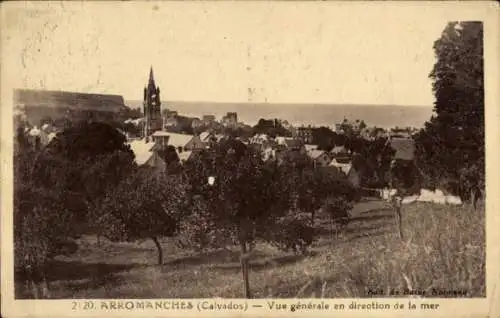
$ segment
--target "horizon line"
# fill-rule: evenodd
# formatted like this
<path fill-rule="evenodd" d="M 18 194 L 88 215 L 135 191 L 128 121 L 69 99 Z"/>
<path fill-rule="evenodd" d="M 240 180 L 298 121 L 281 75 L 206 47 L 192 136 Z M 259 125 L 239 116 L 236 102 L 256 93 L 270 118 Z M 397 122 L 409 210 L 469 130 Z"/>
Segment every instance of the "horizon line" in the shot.
<path fill-rule="evenodd" d="M 166 100 L 163 102 L 177 103 L 175 102 L 186 103 L 200 103 L 223 104 L 242 104 L 265 105 L 299 105 L 306 106 L 304 105 L 334 106 L 389 106 L 410 107 L 433 108 L 435 105 L 425 105 L 421 104 L 417 105 L 413 104 L 383 104 L 361 103 L 352 103 L 354 102 L 343 103 L 310 102 L 254 102 L 244 101 L 240 102 L 234 101 L 221 101 L 199 100 Z M 126 99 L 123 94 L 115 93 L 89 92 L 83 92 L 72 90 L 48 89 L 26 88 L 13 88 L 13 91 L 25 90 L 38 91 L 53 92 L 77 94 L 103 95 L 119 97 L 123 98 L 124 106 L 130 107 L 125 103 L 130 102 L 144 102 L 139 99 Z"/>
<path fill-rule="evenodd" d="M 308 105 L 331 106 L 389 106 L 410 107 L 414 107 L 431 108 L 435 105 L 427 105 L 419 104 L 421 105 L 409 104 L 383 104 L 361 103 L 337 103 L 315 102 L 251 102 L 245 101 L 241 102 L 233 101 L 220 101 L 198 100 L 165 100 L 161 102 L 162 106 L 166 103 L 199 103 L 222 104 L 236 104 L 269 105 Z M 124 99 L 125 102 L 143 102 L 142 100 L 136 99 Z"/>

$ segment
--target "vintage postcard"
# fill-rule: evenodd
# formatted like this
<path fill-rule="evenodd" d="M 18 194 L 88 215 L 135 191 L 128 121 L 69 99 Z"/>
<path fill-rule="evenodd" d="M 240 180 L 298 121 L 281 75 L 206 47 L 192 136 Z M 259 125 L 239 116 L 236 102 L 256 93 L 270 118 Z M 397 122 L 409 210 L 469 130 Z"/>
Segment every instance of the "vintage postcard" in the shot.
<path fill-rule="evenodd" d="M 192 1 L 147 1 L 31 2 L 17 1 L 1 3 L 1 309 L 3 317 L 287 317 L 291 316 L 354 317 L 430 316 L 437 317 L 496 317 L 500 316 L 499 183 L 496 165 L 499 160 L 499 8 L 497 2 L 438 2 Z"/>

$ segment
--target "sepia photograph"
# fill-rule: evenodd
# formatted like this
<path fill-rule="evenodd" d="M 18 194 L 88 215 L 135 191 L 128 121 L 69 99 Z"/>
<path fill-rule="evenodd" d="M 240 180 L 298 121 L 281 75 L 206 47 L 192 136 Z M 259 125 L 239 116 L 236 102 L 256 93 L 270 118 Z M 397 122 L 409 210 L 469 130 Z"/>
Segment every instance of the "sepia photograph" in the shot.
<path fill-rule="evenodd" d="M 12 225 L 2 220 L 2 228 L 12 228 L 12 292 L 15 300 L 133 299 L 133 307 L 149 306 L 141 300 L 167 299 L 294 299 L 298 311 L 302 299 L 354 299 L 344 305 L 350 309 L 385 309 L 374 299 L 487 298 L 486 201 L 496 195 L 486 191 L 485 74 L 485 25 L 482 19 L 462 19 L 462 15 L 445 14 L 447 8 L 399 5 L 271 1 L 267 2 L 18 2 L 1 4 L 7 32 L 2 35 L 2 46 L 12 51 L 2 54 L 2 100 L 11 107 L 9 140 L 2 139 L 2 158 L 8 146 L 12 165 Z M 208 303 L 201 308 L 228 309 L 241 305 Z M 267 310 L 286 305 L 278 301 L 264 305 Z M 112 309 L 120 303 L 101 303 L 99 309 Z"/>

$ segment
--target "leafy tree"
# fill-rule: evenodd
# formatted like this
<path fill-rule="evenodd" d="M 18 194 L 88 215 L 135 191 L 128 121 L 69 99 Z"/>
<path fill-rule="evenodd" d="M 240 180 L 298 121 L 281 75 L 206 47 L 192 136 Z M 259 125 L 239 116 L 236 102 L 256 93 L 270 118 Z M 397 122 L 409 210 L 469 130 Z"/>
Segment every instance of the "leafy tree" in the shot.
<path fill-rule="evenodd" d="M 261 118 L 256 125 L 252 129 L 254 134 L 266 134 L 271 137 L 274 138 L 277 136 L 291 137 L 291 132 L 284 128 L 280 121 L 276 119 L 265 119 Z"/>
<path fill-rule="evenodd" d="M 333 139 L 333 142 L 334 146 L 345 146 L 347 142 L 347 136 L 343 134 L 339 134 L 335 132 L 334 131 L 332 135 Z"/>
<path fill-rule="evenodd" d="M 343 228 L 348 225 L 350 214 L 349 216 L 349 212 L 353 206 L 351 200 L 350 202 L 346 196 L 338 195 L 334 196 L 330 196 L 324 200 L 323 211 L 329 215 L 330 221 L 330 225 L 331 235 L 333 239 L 333 234 L 334 224 L 341 228 Z M 338 236 L 338 231 L 336 226 L 336 236 Z"/>
<path fill-rule="evenodd" d="M 310 213 L 311 217 L 311 225 L 314 225 L 315 215 L 317 211 L 322 205 L 324 200 L 328 195 L 332 191 L 330 187 L 329 180 L 325 175 L 323 170 L 317 169 L 308 169 L 299 174 L 297 179 L 298 183 L 298 208 L 303 211 Z"/>
<path fill-rule="evenodd" d="M 416 137 L 417 143 L 417 154 L 423 170 L 434 180 L 447 179 L 458 180 L 467 179 L 469 189 L 460 193 L 463 199 L 470 198 L 477 187 L 484 187 L 484 82 L 483 49 L 483 26 L 481 22 L 450 22 L 443 31 L 442 35 L 434 44 L 434 50 L 438 58 L 429 77 L 433 80 L 433 89 L 435 96 L 434 110 L 435 114 Z M 476 177 L 469 177 L 472 172 Z"/>
<path fill-rule="evenodd" d="M 388 181 L 386 177 L 389 170 L 391 161 L 395 152 L 387 143 L 387 138 L 377 138 L 373 140 L 358 139 L 357 155 L 353 159 L 353 165 L 355 165 L 356 169 L 361 172 L 362 180 L 362 184 L 367 187 L 382 187 L 386 186 Z"/>
<path fill-rule="evenodd" d="M 31 176 L 35 185 L 44 188 L 58 188 L 61 194 L 61 200 L 72 202 L 71 207 L 74 213 L 79 216 L 79 224 L 92 226 L 92 221 L 96 219 L 96 208 L 109 187 L 113 187 L 121 181 L 123 177 L 131 173 L 136 168 L 133 153 L 125 142 L 125 137 L 111 126 L 100 123 L 89 123 L 85 122 L 65 130 L 60 133 L 43 149 L 37 154 L 32 167 Z"/>
<path fill-rule="evenodd" d="M 23 292 L 21 286 L 25 286 L 25 291 L 31 291 L 34 298 L 38 298 L 40 294 L 39 290 L 46 291 L 41 297 L 47 297 L 48 286 L 46 278 L 46 271 L 52 258 L 59 254 L 76 251 L 76 244 L 73 240 L 74 236 L 73 226 L 75 222 L 74 215 L 69 212 L 71 203 L 64 199 L 61 187 L 56 184 L 52 187 L 46 188 L 37 186 L 31 177 L 32 160 L 36 153 L 25 140 L 22 134 L 17 134 L 17 148 L 14 155 L 14 250 L 15 280 L 25 284 L 16 284 L 16 295 L 21 296 Z"/>
<path fill-rule="evenodd" d="M 318 149 L 322 150 L 329 151 L 335 146 L 335 139 L 334 134 L 335 134 L 330 128 L 326 127 L 318 127 L 320 128 L 316 128 L 312 129 L 312 142 L 313 144 L 318 145 Z"/>
<path fill-rule="evenodd" d="M 126 178 L 115 188 L 110 190 L 102 202 L 99 223 L 103 229 L 103 234 L 113 241 L 133 241 L 151 238 L 158 250 L 158 264 L 163 264 L 163 252 L 159 238 L 164 237 L 171 237 L 178 234 L 180 221 L 183 216 L 184 207 L 185 188 L 179 176 L 170 176 L 151 173 L 147 170 L 140 170 Z"/>
<path fill-rule="evenodd" d="M 295 208 L 306 213 L 310 214 L 310 226 L 314 225 L 315 216 L 317 211 L 322 207 L 324 200 L 331 195 L 342 195 L 346 197 L 350 200 L 354 200 L 355 196 L 355 192 L 345 176 L 328 167 L 324 168 L 314 167 L 309 156 L 303 153 L 297 152 L 292 152 L 285 156 L 284 155 L 280 169 L 287 175 L 288 179 L 289 188 L 295 198 Z"/>
<path fill-rule="evenodd" d="M 359 124 L 359 129 L 362 130 L 366 128 L 367 126 L 365 122 L 363 121 L 365 120 L 361 120 L 361 122 Z"/>
<path fill-rule="evenodd" d="M 204 226 L 214 227 L 221 229 L 238 244 L 243 259 L 242 264 L 242 271 L 244 275 L 245 291 L 246 297 L 250 297 L 250 291 L 248 281 L 247 253 L 256 239 L 273 240 L 272 231 L 279 220 L 283 216 L 289 211 L 291 201 L 289 196 L 287 176 L 276 163 L 266 164 L 262 161 L 260 153 L 236 140 L 230 139 L 217 144 L 209 150 L 203 151 L 195 161 L 186 165 L 186 175 L 190 184 L 190 197 L 196 197 L 199 203 L 192 202 L 192 208 L 198 214 L 204 211 L 205 215 L 201 220 L 206 220 Z M 209 176 L 215 177 L 215 182 L 211 186 L 206 183 Z M 213 229 L 207 230 L 211 235 L 219 231 Z M 203 208 L 197 205 L 201 204 Z"/>
<path fill-rule="evenodd" d="M 291 174 L 296 173 L 301 173 L 307 169 L 312 169 L 314 165 L 312 159 L 304 152 L 299 151 L 301 150 L 297 150 L 289 149 L 291 150 L 286 150 L 282 153 L 281 158 L 281 167 L 286 171 Z"/>
<path fill-rule="evenodd" d="M 167 145 L 167 146 L 158 150 L 157 151 L 158 155 L 164 160 L 167 165 L 167 169 L 171 172 L 180 170 L 180 159 L 176 150 L 174 146 L 170 145 Z"/>
<path fill-rule="evenodd" d="M 274 225 L 269 228 L 267 238 L 270 243 L 281 250 L 286 251 L 291 250 L 296 253 L 301 252 L 304 256 L 307 251 L 307 247 L 311 245 L 314 239 L 315 235 L 314 227 L 310 225 L 308 220 L 304 215 L 291 212 L 283 217 L 279 218 Z"/>

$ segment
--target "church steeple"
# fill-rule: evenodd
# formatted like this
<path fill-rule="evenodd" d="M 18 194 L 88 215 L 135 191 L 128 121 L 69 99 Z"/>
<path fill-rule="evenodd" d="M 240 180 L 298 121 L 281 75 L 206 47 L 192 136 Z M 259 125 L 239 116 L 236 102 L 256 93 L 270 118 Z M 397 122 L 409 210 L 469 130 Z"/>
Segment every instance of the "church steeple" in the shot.
<path fill-rule="evenodd" d="M 143 103 L 144 107 L 144 116 L 145 120 L 144 131 L 144 137 L 148 137 L 153 131 L 161 129 L 161 112 L 160 91 L 159 87 L 156 86 L 154 78 L 153 69 L 151 65 L 150 70 L 148 83 L 144 90 L 144 99 Z"/>

